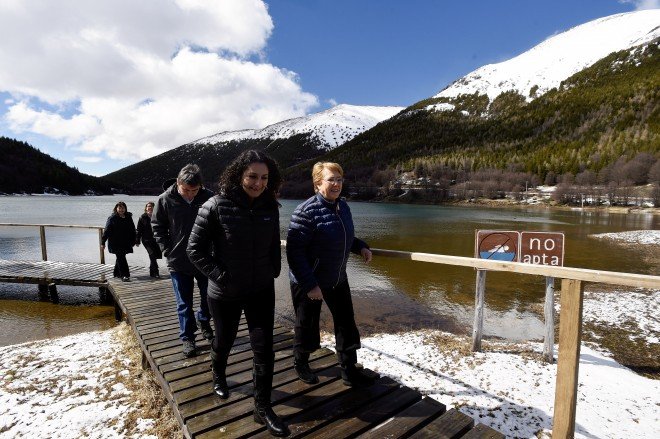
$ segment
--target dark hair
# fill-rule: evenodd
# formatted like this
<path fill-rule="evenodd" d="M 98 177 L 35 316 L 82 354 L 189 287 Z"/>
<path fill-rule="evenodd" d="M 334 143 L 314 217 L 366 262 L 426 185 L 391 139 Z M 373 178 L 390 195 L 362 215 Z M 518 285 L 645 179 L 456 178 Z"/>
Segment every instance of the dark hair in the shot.
<path fill-rule="evenodd" d="M 113 213 L 116 214 L 117 214 L 117 209 L 119 206 L 123 206 L 126 212 L 128 212 L 127 206 L 125 202 L 121 201 L 117 202 L 113 209 Z"/>
<path fill-rule="evenodd" d="M 150 201 L 145 204 L 144 210 L 145 214 L 147 212 L 147 208 L 150 206 L 155 207 L 155 203 Z"/>
<path fill-rule="evenodd" d="M 182 183 L 186 184 L 190 186 L 201 186 L 203 182 L 202 174 L 200 169 L 198 165 L 192 164 L 186 164 L 180 171 L 177 177 L 177 183 Z"/>
<path fill-rule="evenodd" d="M 226 167 L 219 180 L 219 187 L 220 193 L 228 194 L 236 188 L 240 188 L 243 173 L 251 163 L 262 163 L 266 165 L 268 169 L 268 183 L 264 193 L 269 198 L 275 201 L 282 183 L 282 178 L 277 163 L 268 155 L 262 151 L 252 150 L 246 150 L 237 157 Z"/>

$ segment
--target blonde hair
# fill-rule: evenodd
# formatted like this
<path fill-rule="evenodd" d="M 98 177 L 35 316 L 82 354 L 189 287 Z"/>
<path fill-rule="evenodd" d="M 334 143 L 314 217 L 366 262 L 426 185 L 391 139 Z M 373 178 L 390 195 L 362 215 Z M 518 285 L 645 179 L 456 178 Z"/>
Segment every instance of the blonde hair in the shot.
<path fill-rule="evenodd" d="M 323 170 L 327 169 L 331 171 L 339 173 L 343 177 L 344 173 L 342 167 L 338 163 L 330 162 L 318 162 L 314 164 L 312 171 L 312 175 L 313 185 L 315 193 L 318 192 L 318 186 L 323 178 Z"/>

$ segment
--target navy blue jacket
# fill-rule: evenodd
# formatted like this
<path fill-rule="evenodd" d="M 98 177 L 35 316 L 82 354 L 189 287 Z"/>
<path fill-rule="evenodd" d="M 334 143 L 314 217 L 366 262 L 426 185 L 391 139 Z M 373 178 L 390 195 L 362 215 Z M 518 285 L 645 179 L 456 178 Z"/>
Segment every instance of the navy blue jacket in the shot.
<path fill-rule="evenodd" d="M 216 299 L 230 301 L 251 299 L 256 295 L 272 291 L 275 278 L 279 276 L 281 265 L 281 251 L 278 203 L 262 195 L 252 202 L 242 189 L 238 188 L 228 194 L 217 195 L 211 198 L 200 208 L 191 233 L 187 249 L 190 261 L 209 279 L 208 295 Z"/>
<path fill-rule="evenodd" d="M 318 286 L 323 290 L 331 289 L 347 279 L 346 268 L 349 252 L 359 254 L 363 248 L 368 248 L 367 244 L 354 236 L 354 227 L 350 210 L 344 199 L 339 199 L 335 202 L 328 201 L 318 193 L 301 204 L 294 210 L 288 230 L 286 253 L 290 270 L 289 274 L 291 282 L 300 286 L 300 290 L 306 293 Z"/>

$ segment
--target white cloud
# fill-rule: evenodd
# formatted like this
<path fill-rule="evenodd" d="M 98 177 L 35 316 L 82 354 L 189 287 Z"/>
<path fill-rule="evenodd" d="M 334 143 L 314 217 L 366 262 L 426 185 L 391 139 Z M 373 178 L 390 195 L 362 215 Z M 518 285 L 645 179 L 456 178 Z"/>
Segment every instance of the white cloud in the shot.
<path fill-rule="evenodd" d="M 636 10 L 656 9 L 660 8 L 660 0 L 619 0 L 619 3 L 624 4 L 633 4 Z"/>
<path fill-rule="evenodd" d="M 210 2 L 199 0 L 119 0 L 111 1 L 68 0 L 49 2 L 4 0 L 0 6 L 0 90 L 11 94 L 13 101 L 4 117 L 14 132 L 33 132 L 56 139 L 84 152 L 118 159 L 141 160 L 195 139 L 225 130 L 262 127 L 281 120 L 306 114 L 319 103 L 317 98 L 301 89 L 296 74 L 260 60 L 274 26 L 265 4 L 257 0 L 227 0 Z"/>
<path fill-rule="evenodd" d="M 332 107 L 337 106 L 338 104 L 338 102 L 333 98 L 331 98 L 327 100 L 328 104 Z"/>
<path fill-rule="evenodd" d="M 99 156 L 75 156 L 74 159 L 76 161 L 86 163 L 96 163 L 100 162 L 104 159 L 103 158 Z"/>

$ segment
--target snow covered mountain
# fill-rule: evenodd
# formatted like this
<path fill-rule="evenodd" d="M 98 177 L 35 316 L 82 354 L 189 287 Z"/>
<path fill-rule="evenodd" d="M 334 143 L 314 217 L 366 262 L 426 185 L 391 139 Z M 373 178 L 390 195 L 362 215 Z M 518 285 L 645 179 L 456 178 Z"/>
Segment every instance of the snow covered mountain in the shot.
<path fill-rule="evenodd" d="M 404 108 L 391 106 L 384 107 L 368 106 L 358 106 L 342 104 L 321 112 L 306 116 L 287 120 L 270 125 L 262 129 L 253 129 L 223 132 L 194 141 L 190 145 L 213 145 L 236 141 L 259 139 L 269 139 L 273 140 L 289 138 L 295 135 L 303 134 L 309 136 L 309 140 L 321 151 L 328 151 L 342 144 L 368 129 L 400 112 Z"/>
<path fill-rule="evenodd" d="M 486 65 L 457 80 L 437 94 L 433 98 L 453 98 L 463 94 L 471 94 L 475 93 L 487 95 L 491 101 L 503 92 L 515 90 L 529 101 L 560 85 L 561 81 L 586 68 L 613 52 L 622 50 L 646 43 L 660 37 L 660 9 L 652 9 L 614 15 L 598 19 L 575 27 L 569 30 L 553 36 L 529 50 L 505 62 Z M 449 105 L 441 103 L 430 107 L 440 111 L 454 108 Z"/>

